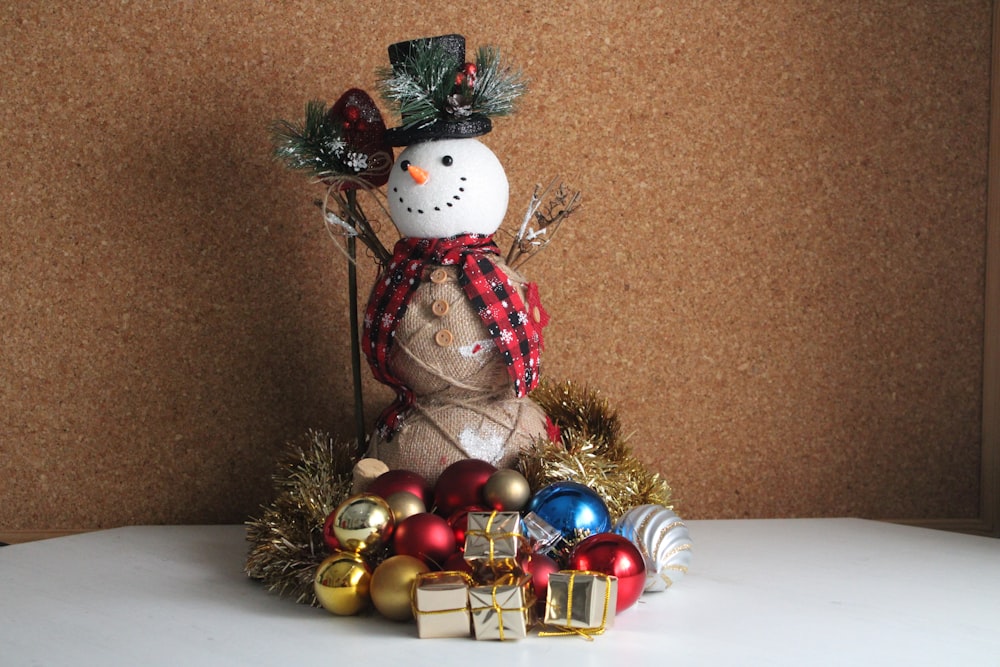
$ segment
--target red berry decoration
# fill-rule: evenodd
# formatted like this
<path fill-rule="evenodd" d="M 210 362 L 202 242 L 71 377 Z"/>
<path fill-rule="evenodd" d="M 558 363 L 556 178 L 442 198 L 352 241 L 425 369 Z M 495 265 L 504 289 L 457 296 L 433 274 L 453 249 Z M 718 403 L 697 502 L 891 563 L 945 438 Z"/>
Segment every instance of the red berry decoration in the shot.
<path fill-rule="evenodd" d="M 396 553 L 415 557 L 436 568 L 440 568 L 456 551 L 455 537 L 451 528 L 443 517 L 430 513 L 421 513 L 408 517 L 396 527 L 393 544 Z"/>
<path fill-rule="evenodd" d="M 616 613 L 620 613 L 637 602 L 643 591 L 645 583 L 645 567 L 643 558 L 638 548 L 626 538 L 612 533 L 599 533 L 583 539 L 571 551 L 567 561 L 567 568 L 577 570 L 588 570 L 618 577 L 617 609 Z"/>
<path fill-rule="evenodd" d="M 497 470 L 491 463 L 477 459 L 463 459 L 451 464 L 440 474 L 434 489 L 434 501 L 435 511 L 442 516 L 450 516 L 459 509 L 482 504 L 482 490 L 488 480 Z"/>
<path fill-rule="evenodd" d="M 386 499 L 392 494 L 403 491 L 411 493 L 424 502 L 425 507 L 430 507 L 433 499 L 432 489 L 428 481 L 419 474 L 406 470 L 399 469 L 388 471 L 377 477 L 365 491 Z"/>
<path fill-rule="evenodd" d="M 475 86 L 477 73 L 477 68 L 474 63 L 468 62 L 463 67 L 462 71 L 465 76 L 465 82 L 468 88 L 472 88 Z"/>

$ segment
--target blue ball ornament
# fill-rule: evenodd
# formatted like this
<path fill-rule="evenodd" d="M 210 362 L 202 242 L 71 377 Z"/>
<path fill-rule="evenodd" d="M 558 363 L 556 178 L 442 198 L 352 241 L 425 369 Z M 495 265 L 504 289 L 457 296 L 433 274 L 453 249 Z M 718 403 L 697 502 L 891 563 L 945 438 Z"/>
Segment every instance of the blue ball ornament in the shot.
<path fill-rule="evenodd" d="M 610 514 L 604 501 L 597 493 L 585 485 L 569 481 L 553 482 L 539 490 L 530 500 L 523 512 L 533 512 L 559 532 L 564 543 L 581 537 L 610 531 L 612 527 Z"/>

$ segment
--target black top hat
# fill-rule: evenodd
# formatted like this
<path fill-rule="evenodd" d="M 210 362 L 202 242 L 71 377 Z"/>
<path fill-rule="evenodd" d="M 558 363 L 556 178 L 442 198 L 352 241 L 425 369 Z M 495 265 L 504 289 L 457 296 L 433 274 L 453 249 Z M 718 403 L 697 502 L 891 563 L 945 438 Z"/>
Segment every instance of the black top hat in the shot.
<path fill-rule="evenodd" d="M 391 69 L 382 71 L 382 97 L 398 106 L 402 125 L 386 131 L 385 138 L 390 145 L 401 146 L 440 139 L 474 137 L 489 133 L 492 128 L 491 115 L 503 115 L 512 111 L 513 101 L 524 89 L 519 72 L 498 71 L 497 53 L 487 49 L 480 50 L 476 63 L 467 63 L 465 39 L 462 35 L 450 34 L 395 43 L 387 47 Z M 477 87 L 477 76 L 490 84 Z"/>

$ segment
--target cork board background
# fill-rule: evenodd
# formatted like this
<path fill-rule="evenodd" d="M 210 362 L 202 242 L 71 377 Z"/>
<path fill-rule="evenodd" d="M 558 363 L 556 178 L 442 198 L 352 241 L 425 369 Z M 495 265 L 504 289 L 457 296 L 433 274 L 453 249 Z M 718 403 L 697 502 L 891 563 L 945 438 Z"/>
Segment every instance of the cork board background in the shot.
<path fill-rule="evenodd" d="M 842 516 L 901 518 L 975 517 L 979 511 L 991 4 L 985 0 L 914 2 L 669 2 L 621 2 L 391 3 L 271 2 L 84 3 L 8 2 L 0 5 L 0 216 L 0 529 L 86 528 L 138 523 L 241 522 L 270 497 L 269 475 L 285 443 L 311 427 L 351 434 L 346 267 L 311 205 L 316 188 L 271 160 L 268 124 L 278 118 L 298 120 L 307 99 L 335 100 L 348 87 L 372 88 L 389 42 L 449 32 L 465 33 L 470 47 L 493 43 L 532 80 L 520 111 L 484 139 L 506 164 L 511 183 L 510 224 L 520 218 L 534 184 L 558 176 L 584 194 L 584 206 L 545 253 L 526 266 L 553 317 L 544 360 L 547 378 L 591 385 L 617 407 L 637 453 L 672 482 L 681 514 L 691 518 Z M 389 395 L 368 381 L 369 419 Z M 375 267 L 362 265 L 363 290 L 371 283 Z"/>

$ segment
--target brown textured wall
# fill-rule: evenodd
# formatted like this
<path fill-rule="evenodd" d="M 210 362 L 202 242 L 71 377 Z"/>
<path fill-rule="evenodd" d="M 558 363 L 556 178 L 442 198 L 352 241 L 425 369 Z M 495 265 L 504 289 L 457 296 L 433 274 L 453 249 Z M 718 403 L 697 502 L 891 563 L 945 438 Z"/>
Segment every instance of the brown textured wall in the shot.
<path fill-rule="evenodd" d="M 534 184 L 558 175 L 584 193 L 585 206 L 527 271 L 541 284 L 553 322 L 547 333 L 546 374 L 596 387 L 617 406 L 641 456 L 673 482 L 681 513 L 692 518 L 756 516 L 972 517 L 978 511 L 990 2 L 671 2 L 658 9 L 627 0 L 613 3 L 507 2 L 481 4 L 281 2 L 149 3 L 6 3 L 0 9 L 0 184 L 3 200 L 0 271 L 0 528 L 100 527 L 129 523 L 241 521 L 269 496 L 268 476 L 282 444 L 311 426 L 351 434 L 344 263 L 320 225 L 306 180 L 270 161 L 267 125 L 276 118 L 298 119 L 308 98 L 332 100 L 351 85 L 370 88 L 391 41 L 455 31 L 466 34 L 470 47 L 494 43 L 530 77 L 533 86 L 517 116 L 500 122 L 486 141 L 506 164 L 512 187 L 511 222 L 520 215 Z M 371 413 L 388 395 L 368 383 Z"/>

